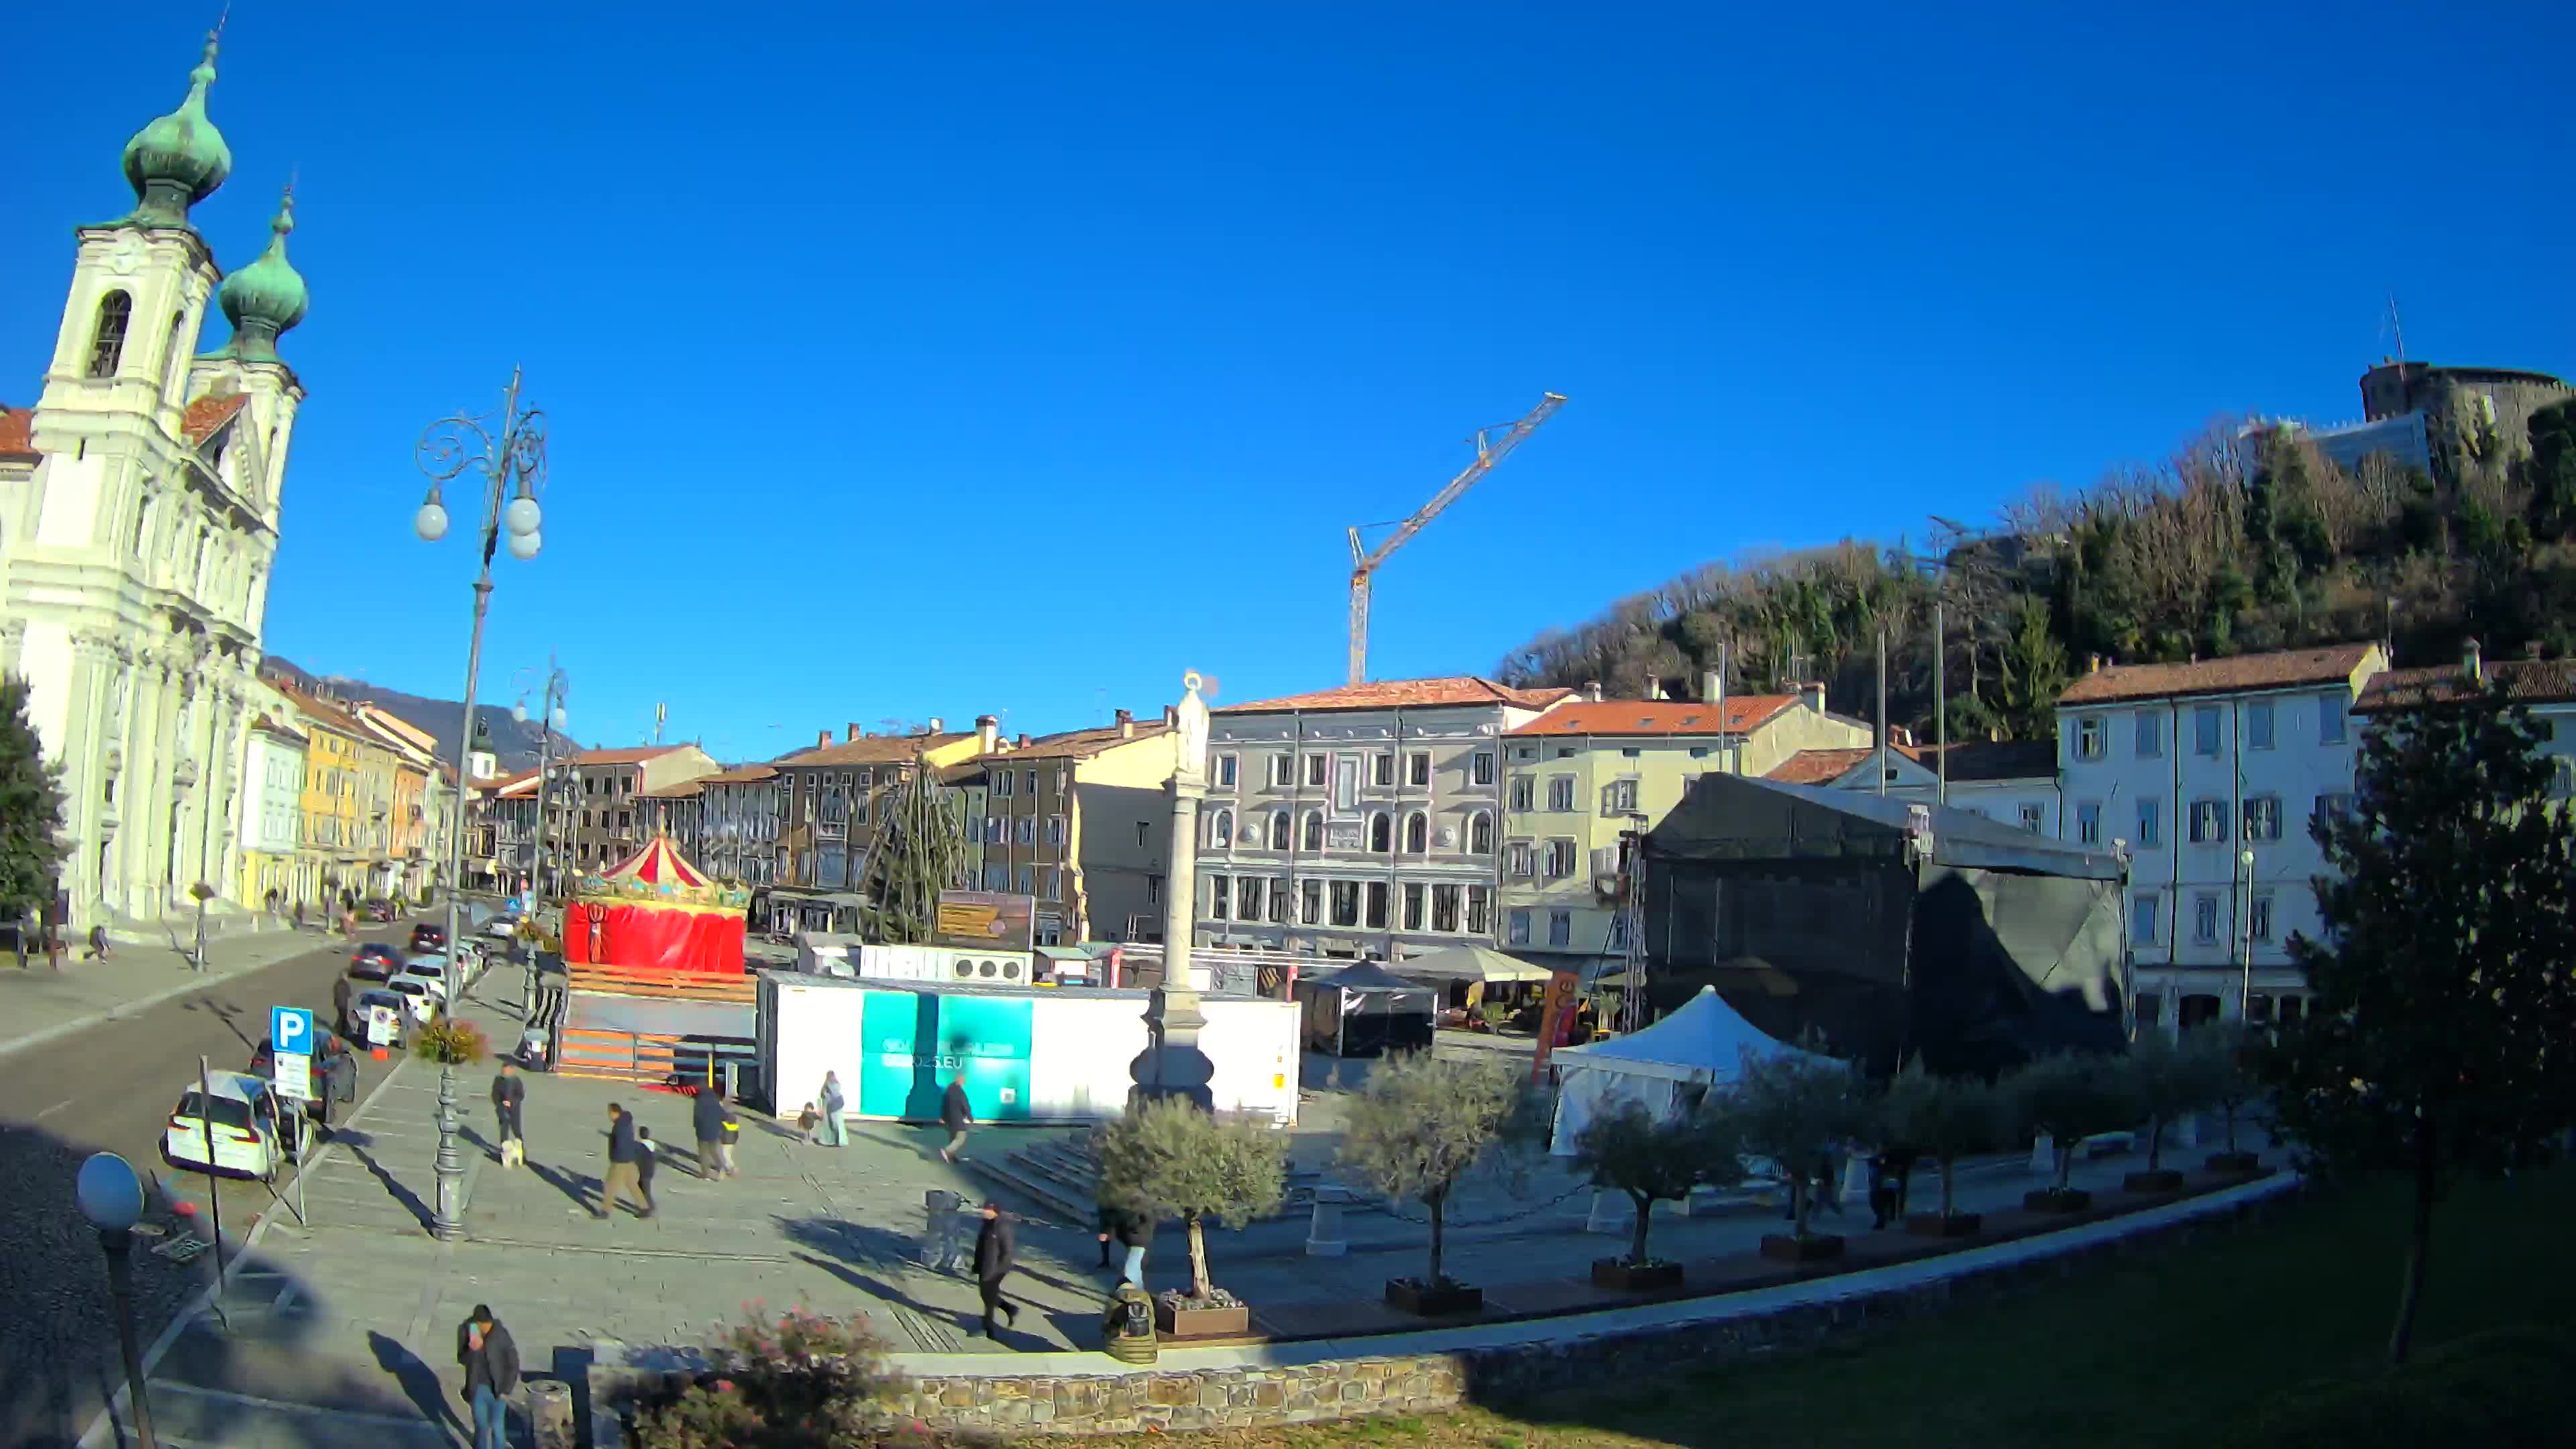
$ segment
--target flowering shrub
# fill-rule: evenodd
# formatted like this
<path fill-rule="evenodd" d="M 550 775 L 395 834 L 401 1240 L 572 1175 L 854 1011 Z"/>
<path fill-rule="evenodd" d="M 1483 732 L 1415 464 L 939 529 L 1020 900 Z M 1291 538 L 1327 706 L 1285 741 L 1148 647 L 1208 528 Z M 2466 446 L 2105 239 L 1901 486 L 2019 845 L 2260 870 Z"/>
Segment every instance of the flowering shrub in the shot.
<path fill-rule="evenodd" d="M 755 1302 L 745 1306 L 745 1319 L 707 1346 L 708 1371 L 675 1396 L 645 1406 L 636 1416 L 634 1442 L 642 1449 L 853 1449 L 857 1446 L 930 1445 L 936 1442 L 913 1427 L 890 1422 L 882 1406 L 901 1381 L 884 1366 L 884 1347 L 860 1314 L 841 1320 L 793 1309 L 774 1315 Z"/>
<path fill-rule="evenodd" d="M 481 1029 L 474 1023 L 442 1014 L 416 1030 L 412 1039 L 413 1054 L 423 1060 L 447 1066 L 470 1065 L 482 1061 L 489 1052 L 489 1044 Z"/>

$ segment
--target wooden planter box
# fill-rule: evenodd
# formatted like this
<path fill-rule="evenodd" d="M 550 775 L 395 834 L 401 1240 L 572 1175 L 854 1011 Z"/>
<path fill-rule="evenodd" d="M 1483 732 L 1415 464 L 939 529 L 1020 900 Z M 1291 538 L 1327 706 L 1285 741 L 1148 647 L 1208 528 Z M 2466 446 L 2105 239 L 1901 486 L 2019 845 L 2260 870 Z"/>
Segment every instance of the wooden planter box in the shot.
<path fill-rule="evenodd" d="M 1229 1307 L 1180 1307 L 1158 1300 L 1155 1305 L 1155 1322 L 1158 1335 L 1167 1340 L 1244 1337 L 1250 1333 L 1250 1308 L 1240 1304 Z"/>
<path fill-rule="evenodd" d="M 1453 1281 L 1432 1285 L 1409 1279 L 1386 1280 L 1385 1301 L 1391 1308 L 1425 1317 L 1443 1317 L 1470 1314 L 1482 1311 L 1482 1289 Z"/>
<path fill-rule="evenodd" d="M 2260 1170 L 2259 1156 L 2251 1152 L 2222 1152 L 2210 1154 L 2206 1162 L 2207 1170 L 2214 1173 L 2244 1175 L 2250 1175 Z"/>
<path fill-rule="evenodd" d="M 1636 1266 L 1616 1257 L 1594 1260 L 1590 1269 L 1590 1280 L 1595 1286 L 1618 1291 L 1653 1291 L 1680 1287 L 1684 1279 L 1682 1263 L 1659 1261 Z"/>
<path fill-rule="evenodd" d="M 1904 1224 L 1906 1232 L 1912 1235 L 1945 1238 L 1973 1236 L 1982 1230 L 1982 1215 L 1975 1213 L 1955 1213 L 1945 1217 L 1937 1212 L 1908 1215 Z"/>
<path fill-rule="evenodd" d="M 2130 1172 L 2124 1176 L 2123 1185 L 2125 1191 L 2141 1193 L 2157 1193 L 2177 1191 L 2183 1186 L 2184 1174 L 2175 1169 L 2154 1169 Z"/>
<path fill-rule="evenodd" d="M 1772 1234 L 1761 1238 L 1760 1253 L 1764 1258 L 1779 1262 L 1802 1263 L 1840 1259 L 1844 1255 L 1845 1241 L 1840 1235 L 1812 1234 L 1803 1238 L 1787 1234 Z"/>
<path fill-rule="evenodd" d="M 2032 1191 L 2025 1194 L 2024 1205 L 2026 1211 L 2046 1213 L 2074 1213 L 2089 1209 L 2092 1203 L 2090 1192 L 2072 1188 L 2061 1191 L 2051 1188 Z"/>

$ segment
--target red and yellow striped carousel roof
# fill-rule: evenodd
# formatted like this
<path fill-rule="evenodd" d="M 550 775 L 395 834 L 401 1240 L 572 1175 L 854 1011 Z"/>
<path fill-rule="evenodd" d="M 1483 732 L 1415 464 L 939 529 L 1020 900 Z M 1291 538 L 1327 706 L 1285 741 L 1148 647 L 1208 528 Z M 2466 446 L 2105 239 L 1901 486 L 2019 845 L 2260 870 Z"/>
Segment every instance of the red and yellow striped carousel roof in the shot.
<path fill-rule="evenodd" d="M 685 860 L 666 835 L 657 835 L 635 855 L 602 875 L 601 879 L 611 885 L 633 884 L 654 888 L 670 887 L 682 890 L 706 889 L 712 884 L 704 874 Z"/>

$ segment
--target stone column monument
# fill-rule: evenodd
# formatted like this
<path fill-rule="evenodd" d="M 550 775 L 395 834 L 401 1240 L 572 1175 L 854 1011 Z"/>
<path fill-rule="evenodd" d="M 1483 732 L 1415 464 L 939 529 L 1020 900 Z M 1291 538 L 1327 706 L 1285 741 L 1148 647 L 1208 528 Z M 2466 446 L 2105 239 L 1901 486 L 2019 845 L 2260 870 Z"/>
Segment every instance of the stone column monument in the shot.
<path fill-rule="evenodd" d="M 1154 992 L 1146 1015 L 1150 1043 L 1131 1066 L 1133 1101 L 1179 1096 L 1211 1108 L 1213 1066 L 1196 1044 L 1203 1020 L 1190 966 L 1196 890 L 1195 851 L 1200 803 L 1205 794 L 1208 715 L 1198 672 L 1184 675 L 1185 695 L 1177 709 L 1176 752 L 1166 887 L 1164 894 L 1163 985 Z"/>

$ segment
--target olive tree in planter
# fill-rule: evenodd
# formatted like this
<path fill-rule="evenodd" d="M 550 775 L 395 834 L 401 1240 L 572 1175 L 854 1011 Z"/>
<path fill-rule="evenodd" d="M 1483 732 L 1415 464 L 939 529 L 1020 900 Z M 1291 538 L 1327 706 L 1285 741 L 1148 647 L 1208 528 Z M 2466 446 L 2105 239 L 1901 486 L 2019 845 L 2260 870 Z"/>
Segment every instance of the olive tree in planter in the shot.
<path fill-rule="evenodd" d="M 1595 1260 L 1590 1277 L 1599 1286 L 1633 1291 L 1679 1286 L 1683 1277 L 1681 1263 L 1651 1259 L 1647 1246 L 1653 1204 L 1660 1200 L 1685 1201 L 1696 1186 L 1732 1186 L 1745 1177 L 1733 1120 L 1720 1105 L 1659 1119 L 1634 1100 L 1623 1098 L 1589 1122 L 1576 1137 L 1573 1166 L 1590 1174 L 1594 1186 L 1618 1190 L 1630 1197 L 1635 1207 L 1634 1231 L 1627 1256 Z"/>
<path fill-rule="evenodd" d="M 2224 1149 L 2207 1157 L 2206 1166 L 2213 1173 L 2252 1174 L 2260 1169 L 2258 1154 L 2239 1150 L 2237 1131 L 2239 1111 L 2261 1097 L 2265 1086 L 2250 1062 L 2255 1047 L 2245 1031 L 2213 1023 L 2194 1029 L 2191 1050 L 2201 1059 L 2209 1105 L 2223 1112 Z"/>
<path fill-rule="evenodd" d="M 1830 1164 L 1867 1131 L 1870 1105 L 1855 1069 L 1821 1055 L 1746 1052 L 1742 1058 L 1738 1080 L 1709 1106 L 1730 1116 L 1745 1154 L 1773 1162 L 1790 1182 L 1792 1234 L 1764 1236 L 1760 1249 L 1765 1256 L 1796 1263 L 1842 1256 L 1842 1237 L 1812 1232 L 1813 1184 L 1821 1166 L 1831 1178 Z"/>
<path fill-rule="evenodd" d="M 1441 1059 L 1427 1050 L 1375 1063 L 1365 1086 L 1351 1103 L 1336 1164 L 1351 1178 L 1390 1197 L 1419 1201 L 1427 1211 L 1431 1233 L 1428 1271 L 1423 1278 L 1388 1280 L 1385 1297 L 1391 1306 L 1430 1316 L 1471 1313 L 1482 1308 L 1482 1290 L 1448 1278 L 1443 1271 L 1446 1208 L 1455 1189 L 1477 1168 L 1495 1170 L 1517 1183 L 1525 1168 L 1520 1149 L 1530 1138 L 1536 1114 L 1520 1070 L 1506 1060 Z"/>
<path fill-rule="evenodd" d="M 2097 1055 L 2065 1053 L 2032 1061 L 2004 1083 L 2021 1129 L 2052 1139 L 2054 1164 L 2051 1186 L 2025 1194 L 2025 1208 L 2037 1212 L 2076 1212 L 2091 1206 L 2090 1193 L 2070 1187 L 2073 1160 L 2087 1137 L 2134 1126 L 2137 1103 L 2119 1060 Z"/>
<path fill-rule="evenodd" d="M 1956 1163 L 1962 1155 L 1987 1148 L 2006 1135 L 2004 1105 L 1991 1085 L 1974 1076 L 1943 1077 L 1928 1072 L 1918 1060 L 1910 1064 L 1893 1079 L 1877 1104 L 1880 1132 L 1887 1141 L 1909 1147 L 1935 1161 L 1942 1179 L 1938 1212 L 1908 1215 L 1905 1230 L 1918 1236 L 1948 1237 L 1968 1236 L 1982 1230 L 1982 1215 L 1955 1210 Z"/>
<path fill-rule="evenodd" d="M 1100 1183 L 1104 1197 L 1160 1218 L 1180 1218 L 1188 1233 L 1191 1279 L 1188 1293 L 1166 1293 L 1157 1302 L 1158 1329 L 1179 1338 L 1241 1335 L 1249 1331 L 1249 1306 L 1213 1284 L 1207 1264 L 1204 1224 L 1213 1218 L 1237 1229 L 1276 1210 L 1284 1197 L 1288 1142 L 1282 1133 L 1255 1121 L 1219 1119 L 1188 1101 L 1176 1098 L 1144 1102 L 1104 1129 L 1099 1141 Z"/>
<path fill-rule="evenodd" d="M 2152 1027 L 2132 1046 L 2124 1066 L 2134 1104 L 2147 1120 L 2147 1168 L 2126 1174 L 2123 1187 L 2133 1192 L 2166 1192 L 2181 1188 L 2182 1172 L 2161 1167 L 2161 1151 L 2167 1128 L 2176 1121 L 2213 1104 L 2216 1085 L 2214 1059 L 2204 1044 L 2208 1034 L 2197 1032 L 2179 1044 Z"/>

